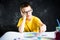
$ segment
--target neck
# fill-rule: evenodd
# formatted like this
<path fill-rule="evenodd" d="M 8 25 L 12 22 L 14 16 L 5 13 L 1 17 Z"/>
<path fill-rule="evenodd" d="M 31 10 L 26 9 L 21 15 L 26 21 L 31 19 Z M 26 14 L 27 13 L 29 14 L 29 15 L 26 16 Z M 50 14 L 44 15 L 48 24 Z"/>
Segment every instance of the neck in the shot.
<path fill-rule="evenodd" d="M 29 21 L 32 19 L 30 18 L 31 19 L 25 19 Z"/>

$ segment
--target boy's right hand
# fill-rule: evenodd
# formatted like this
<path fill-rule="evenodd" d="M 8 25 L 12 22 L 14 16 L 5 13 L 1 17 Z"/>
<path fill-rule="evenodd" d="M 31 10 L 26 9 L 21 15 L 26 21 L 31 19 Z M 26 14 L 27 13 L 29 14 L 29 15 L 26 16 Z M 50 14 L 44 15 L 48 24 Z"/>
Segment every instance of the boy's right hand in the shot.
<path fill-rule="evenodd" d="M 24 20 L 25 18 L 26 20 L 26 13 L 22 13 L 21 11 L 21 14 Z"/>

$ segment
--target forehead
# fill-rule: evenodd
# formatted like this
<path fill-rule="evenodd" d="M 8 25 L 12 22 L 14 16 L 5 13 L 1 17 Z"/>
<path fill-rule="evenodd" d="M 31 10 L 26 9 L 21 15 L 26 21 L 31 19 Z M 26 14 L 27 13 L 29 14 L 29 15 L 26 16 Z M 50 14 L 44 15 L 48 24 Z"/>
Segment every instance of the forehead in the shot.
<path fill-rule="evenodd" d="M 27 11 L 32 9 L 31 6 L 28 6 L 21 9 L 23 11 Z"/>

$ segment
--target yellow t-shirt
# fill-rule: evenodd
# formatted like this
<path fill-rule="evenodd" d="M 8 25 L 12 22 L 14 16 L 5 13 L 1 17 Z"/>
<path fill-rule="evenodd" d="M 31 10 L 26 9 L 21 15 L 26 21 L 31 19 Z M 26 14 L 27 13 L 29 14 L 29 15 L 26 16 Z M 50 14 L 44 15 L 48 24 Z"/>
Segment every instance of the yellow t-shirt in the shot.
<path fill-rule="evenodd" d="M 39 28 L 41 25 L 41 21 L 38 17 L 34 16 L 33 15 L 31 21 L 26 20 L 24 30 L 24 32 L 39 32 Z M 20 27 L 21 24 L 23 19 L 21 18 L 20 18 L 18 23 L 17 26 L 18 27 Z"/>

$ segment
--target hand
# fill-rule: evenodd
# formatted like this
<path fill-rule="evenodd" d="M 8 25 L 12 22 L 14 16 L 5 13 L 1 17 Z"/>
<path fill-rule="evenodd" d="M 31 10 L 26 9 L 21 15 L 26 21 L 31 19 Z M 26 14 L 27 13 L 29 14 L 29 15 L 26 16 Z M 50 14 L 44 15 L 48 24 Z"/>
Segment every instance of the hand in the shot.
<path fill-rule="evenodd" d="M 41 33 L 46 31 L 46 25 L 44 24 L 40 27 L 40 31 L 39 32 Z"/>
<path fill-rule="evenodd" d="M 22 13 L 21 11 L 21 14 L 24 20 L 25 18 L 26 20 L 26 13 Z"/>

